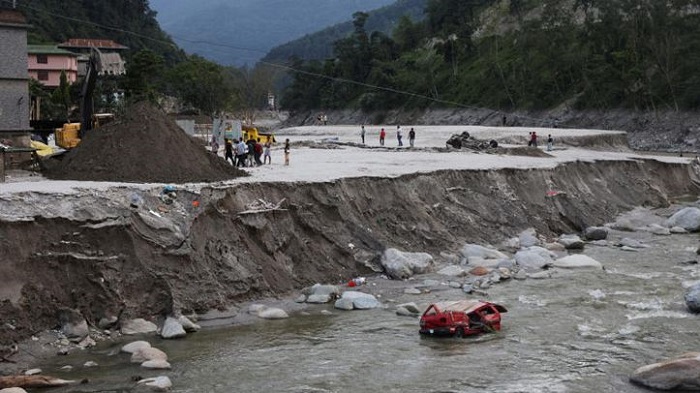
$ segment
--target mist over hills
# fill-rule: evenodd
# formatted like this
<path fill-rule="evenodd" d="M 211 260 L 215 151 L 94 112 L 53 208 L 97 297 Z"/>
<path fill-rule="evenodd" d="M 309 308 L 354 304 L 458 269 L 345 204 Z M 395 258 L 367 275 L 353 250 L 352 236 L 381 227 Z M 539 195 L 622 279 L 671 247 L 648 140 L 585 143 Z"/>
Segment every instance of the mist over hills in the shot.
<path fill-rule="evenodd" d="M 163 29 L 172 36 L 175 42 L 188 53 L 195 53 L 224 65 L 253 65 L 272 48 L 308 34 L 351 19 L 354 12 L 361 11 L 368 11 L 391 4 L 396 0 L 198 0 L 150 0 L 150 7 L 158 12 L 157 18 Z"/>

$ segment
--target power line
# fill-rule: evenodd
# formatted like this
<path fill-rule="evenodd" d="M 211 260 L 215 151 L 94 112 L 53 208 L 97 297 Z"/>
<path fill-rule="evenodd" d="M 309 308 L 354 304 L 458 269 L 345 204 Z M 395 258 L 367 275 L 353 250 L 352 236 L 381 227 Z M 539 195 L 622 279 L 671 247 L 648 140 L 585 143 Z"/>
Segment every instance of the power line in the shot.
<path fill-rule="evenodd" d="M 269 62 L 260 60 L 259 63 L 265 65 L 336 82 L 351 84 L 368 88 L 407 96 L 422 99 L 433 102 L 472 110 L 488 110 L 498 113 L 506 114 L 506 112 L 487 108 L 464 104 L 432 97 L 417 93 L 388 87 L 370 84 L 349 79 L 334 77 L 318 73 L 292 67 L 287 65 Z M 40 12 L 50 16 L 78 23 L 94 26 L 105 30 L 114 31 L 148 40 L 154 42 L 164 44 L 179 49 L 175 43 L 128 30 L 112 26 L 108 26 L 103 24 L 59 14 L 25 4 L 20 7 L 37 12 Z M 174 40 L 196 44 L 204 44 L 222 48 L 247 51 L 261 53 L 267 53 L 267 52 L 255 49 L 214 42 L 203 40 L 194 40 L 170 35 Z M 519 118 L 545 123 L 549 120 L 518 115 Z M 14 4 L 16 0 L 0 0 L 0 2 L 5 3 Z"/>

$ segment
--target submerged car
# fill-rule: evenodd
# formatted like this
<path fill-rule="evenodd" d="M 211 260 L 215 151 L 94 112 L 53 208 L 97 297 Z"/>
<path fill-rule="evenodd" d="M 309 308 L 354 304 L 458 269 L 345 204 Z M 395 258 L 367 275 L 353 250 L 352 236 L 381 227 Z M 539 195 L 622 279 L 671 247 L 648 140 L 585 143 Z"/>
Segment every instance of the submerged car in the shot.
<path fill-rule="evenodd" d="M 461 300 L 440 302 L 430 305 L 420 319 L 420 333 L 427 335 L 464 337 L 501 330 L 501 313 L 507 312 L 506 308 L 500 305 L 488 302 L 476 300 Z"/>

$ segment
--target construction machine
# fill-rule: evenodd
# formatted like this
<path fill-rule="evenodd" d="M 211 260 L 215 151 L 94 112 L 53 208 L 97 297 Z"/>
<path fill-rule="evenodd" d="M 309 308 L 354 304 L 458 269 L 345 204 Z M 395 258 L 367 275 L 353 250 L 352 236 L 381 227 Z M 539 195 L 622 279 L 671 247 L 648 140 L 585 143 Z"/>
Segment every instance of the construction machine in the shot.
<path fill-rule="evenodd" d="M 244 141 L 252 140 L 256 141 L 260 140 L 260 142 L 264 144 L 268 142 L 272 143 L 276 142 L 274 135 L 270 133 L 263 133 L 259 132 L 257 128 L 252 126 L 242 125 L 242 129 L 243 137 Z"/>

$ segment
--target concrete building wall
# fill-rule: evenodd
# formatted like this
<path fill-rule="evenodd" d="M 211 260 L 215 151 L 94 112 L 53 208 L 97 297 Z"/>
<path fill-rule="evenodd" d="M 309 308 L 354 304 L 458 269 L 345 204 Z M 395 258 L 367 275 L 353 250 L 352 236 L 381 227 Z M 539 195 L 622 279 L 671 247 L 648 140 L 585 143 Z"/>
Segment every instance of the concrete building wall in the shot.
<path fill-rule="evenodd" d="M 10 139 L 15 146 L 29 146 L 29 132 L 30 128 L 29 121 L 29 96 L 27 68 L 28 64 L 27 57 L 27 44 L 26 21 L 23 15 L 17 11 L 0 7 L 0 55 L 0 95 L 0 139 Z"/>
<path fill-rule="evenodd" d="M 30 129 L 29 122 L 29 104 L 27 80 L 16 80 L 0 79 L 0 132 L 7 131 L 25 131 Z"/>
<path fill-rule="evenodd" d="M 26 30 L 21 28 L 3 26 L 0 22 L 0 54 L 0 79 L 27 79 L 27 47 Z"/>

